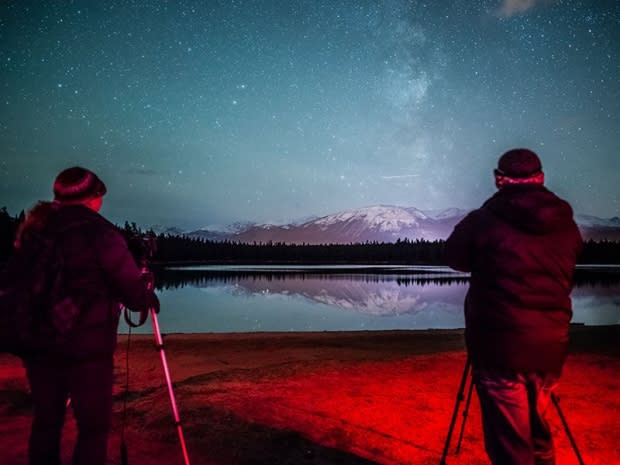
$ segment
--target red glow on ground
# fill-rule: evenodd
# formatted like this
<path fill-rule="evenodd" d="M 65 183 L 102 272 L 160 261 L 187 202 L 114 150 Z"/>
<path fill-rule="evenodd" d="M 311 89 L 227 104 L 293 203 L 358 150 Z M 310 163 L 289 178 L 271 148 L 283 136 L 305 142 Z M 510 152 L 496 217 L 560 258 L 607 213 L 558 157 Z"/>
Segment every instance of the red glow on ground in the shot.
<path fill-rule="evenodd" d="M 188 338 L 169 350 L 169 361 L 192 465 L 304 465 L 439 464 L 465 358 L 463 350 L 407 354 L 407 346 L 366 345 L 339 347 L 321 345 L 321 341 L 294 347 L 286 340 L 220 343 Z M 607 465 L 620 463 L 618 428 L 620 416 L 620 361 L 616 355 L 578 353 L 569 358 L 558 391 L 562 408 L 587 465 Z M 131 465 L 182 464 L 182 459 L 158 356 L 147 343 L 133 352 L 127 434 Z M 0 406 L 0 464 L 26 465 L 25 452 L 30 418 L 23 372 L 16 359 L 0 358 L 0 386 L 3 396 Z M 477 398 L 474 394 L 460 456 L 448 456 L 448 464 L 478 465 L 489 464 L 483 449 Z M 558 465 L 571 465 L 577 462 L 556 411 L 552 409 L 547 413 L 556 439 Z M 118 464 L 120 410 L 122 405 L 119 396 L 115 404 L 114 428 L 110 440 L 110 464 Z M 66 464 L 69 460 L 75 427 L 69 415 L 63 447 Z M 119 350 L 116 393 L 121 393 L 123 354 Z M 456 444 L 460 419 L 452 443 Z"/>
<path fill-rule="evenodd" d="M 465 359 L 464 353 L 420 356 L 413 359 L 384 363 L 370 363 L 306 372 L 275 380 L 268 379 L 249 385 L 232 382 L 217 386 L 220 393 L 192 389 L 192 394 L 254 423 L 266 424 L 278 429 L 298 431 L 318 444 L 347 451 L 382 464 L 439 463 Z M 564 380 L 559 389 L 562 409 L 577 440 L 584 459 L 588 464 L 603 464 L 620 463 L 620 455 L 616 442 L 618 438 L 618 397 L 601 404 L 593 394 L 593 385 L 578 375 L 583 372 L 591 379 L 620 386 L 600 369 L 587 366 L 587 360 L 575 359 L 566 368 Z M 483 450 L 481 427 L 477 399 L 474 394 L 459 456 L 449 456 L 448 463 L 471 464 L 488 463 Z M 571 448 L 556 411 L 550 408 L 548 417 L 552 425 L 558 450 L 558 464 L 578 463 Z M 455 446 L 461 422 L 460 417 L 451 443 Z M 605 441 L 592 448 L 593 442 L 606 437 Z"/>

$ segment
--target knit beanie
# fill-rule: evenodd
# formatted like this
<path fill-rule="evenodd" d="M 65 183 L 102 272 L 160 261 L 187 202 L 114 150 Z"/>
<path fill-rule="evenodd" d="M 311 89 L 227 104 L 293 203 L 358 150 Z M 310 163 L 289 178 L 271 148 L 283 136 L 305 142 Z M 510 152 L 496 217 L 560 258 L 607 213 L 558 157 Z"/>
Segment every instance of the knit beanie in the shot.
<path fill-rule="evenodd" d="M 61 202 L 79 202 L 90 199 L 103 196 L 107 190 L 105 184 L 90 170 L 80 167 L 72 167 L 62 171 L 56 178 L 53 185 L 54 200 Z"/>
<path fill-rule="evenodd" d="M 519 148 L 511 150 L 503 154 L 499 159 L 497 168 L 494 173 L 498 176 L 503 176 L 511 178 L 528 178 L 540 174 L 542 170 L 541 162 L 537 154 L 528 149 Z"/>

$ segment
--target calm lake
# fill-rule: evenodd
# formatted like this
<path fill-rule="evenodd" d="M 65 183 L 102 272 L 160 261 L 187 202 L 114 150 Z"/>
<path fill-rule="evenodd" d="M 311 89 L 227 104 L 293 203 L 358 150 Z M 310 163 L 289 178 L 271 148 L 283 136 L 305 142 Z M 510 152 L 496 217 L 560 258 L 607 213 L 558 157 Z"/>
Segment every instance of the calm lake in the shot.
<path fill-rule="evenodd" d="M 464 328 L 463 302 L 468 285 L 468 275 L 452 271 L 445 267 L 403 266 L 203 266 L 166 268 L 157 272 L 157 292 L 161 302 L 160 325 L 162 333 L 182 332 L 187 333 L 220 332 L 369 330 L 449 328 Z M 620 266 L 585 266 L 578 269 L 573 297 L 573 322 L 588 325 L 607 325 L 620 324 Z M 151 333 L 152 327 L 148 324 L 134 332 Z M 127 326 L 122 321 L 120 331 L 127 332 Z"/>

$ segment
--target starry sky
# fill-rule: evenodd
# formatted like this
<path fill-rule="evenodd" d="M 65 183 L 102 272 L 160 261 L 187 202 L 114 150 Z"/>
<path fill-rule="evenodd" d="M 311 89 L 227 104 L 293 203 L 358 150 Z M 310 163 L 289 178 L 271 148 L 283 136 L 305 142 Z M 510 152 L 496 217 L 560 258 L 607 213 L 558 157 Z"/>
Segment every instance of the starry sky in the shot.
<path fill-rule="evenodd" d="M 0 6 L 0 203 L 14 213 L 50 196 L 54 175 L 67 166 L 81 165 L 96 171 L 109 187 L 102 213 L 112 221 L 197 227 L 241 221 L 282 223 L 372 205 L 414 206 L 421 209 L 475 208 L 494 192 L 492 170 L 500 154 L 513 147 L 529 147 L 541 155 L 548 187 L 571 202 L 576 211 L 608 218 L 620 214 L 620 5 L 616 0 L 381 0 L 321 0 L 97 1 L 5 0 Z"/>

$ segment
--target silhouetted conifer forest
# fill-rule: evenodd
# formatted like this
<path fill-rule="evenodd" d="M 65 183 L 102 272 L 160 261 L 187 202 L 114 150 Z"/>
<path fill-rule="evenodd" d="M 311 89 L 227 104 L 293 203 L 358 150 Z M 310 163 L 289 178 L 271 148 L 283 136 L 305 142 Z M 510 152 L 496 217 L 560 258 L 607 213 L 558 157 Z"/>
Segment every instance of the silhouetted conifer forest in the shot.
<path fill-rule="evenodd" d="M 144 231 L 134 223 L 125 222 L 119 229 L 126 237 L 135 256 L 146 255 L 146 242 L 142 238 L 155 238 L 156 247 L 151 258 L 152 263 L 169 264 L 329 264 L 394 264 L 439 265 L 444 264 L 442 260 L 444 241 L 436 241 L 400 239 L 393 243 L 367 242 L 363 243 L 310 245 L 306 244 L 264 243 L 243 243 L 231 241 L 212 241 L 181 236 L 157 235 L 151 231 Z M 620 264 L 620 243 L 613 241 L 591 241 L 585 241 L 579 264 Z M 25 216 L 23 211 L 16 216 L 10 215 L 5 206 L 0 211 L 0 262 L 4 263 L 12 253 L 15 234 L 18 226 Z"/>

